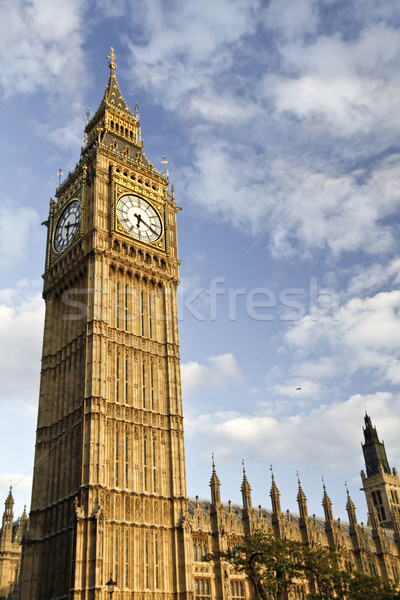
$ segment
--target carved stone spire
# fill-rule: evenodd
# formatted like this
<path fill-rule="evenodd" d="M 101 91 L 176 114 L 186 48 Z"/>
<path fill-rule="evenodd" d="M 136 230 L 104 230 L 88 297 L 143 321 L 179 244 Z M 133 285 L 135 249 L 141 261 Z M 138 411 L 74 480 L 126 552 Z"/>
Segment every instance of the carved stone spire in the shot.
<path fill-rule="evenodd" d="M 347 498 L 346 508 L 348 515 L 350 528 L 351 527 L 355 529 L 357 525 L 356 509 L 354 504 L 350 496 L 349 491 L 346 484 Z"/>
<path fill-rule="evenodd" d="M 276 516 L 281 516 L 280 494 L 275 482 L 274 475 L 271 466 L 271 477 L 272 481 L 271 485 L 270 494 L 272 505 L 273 514 Z"/>
<path fill-rule="evenodd" d="M 300 518 L 304 520 L 306 520 L 308 517 L 307 499 L 302 489 L 300 479 L 298 475 L 298 489 L 297 500 L 299 508 Z"/>
<path fill-rule="evenodd" d="M 325 520 L 327 524 L 331 525 L 335 524 L 334 523 L 332 508 L 332 503 L 326 491 L 325 483 L 323 483 L 323 489 L 324 491 L 322 504 L 324 509 L 325 516 Z"/>
<path fill-rule="evenodd" d="M 218 506 L 221 504 L 220 491 L 220 481 L 218 477 L 216 472 L 214 458 L 213 454 L 212 461 L 212 473 L 210 481 L 211 493 L 211 502 L 213 506 Z"/>
<path fill-rule="evenodd" d="M 3 548 L 6 543 L 12 541 L 13 515 L 13 510 L 14 502 L 12 494 L 12 486 L 10 486 L 9 493 L 5 502 L 5 509 L 3 515 L 2 526 L 1 541 L 1 545 Z"/>
<path fill-rule="evenodd" d="M 248 482 L 244 465 L 244 461 L 242 462 L 243 468 L 243 478 L 241 487 L 243 506 L 244 511 L 248 511 L 252 509 L 251 490 L 251 488 Z"/>

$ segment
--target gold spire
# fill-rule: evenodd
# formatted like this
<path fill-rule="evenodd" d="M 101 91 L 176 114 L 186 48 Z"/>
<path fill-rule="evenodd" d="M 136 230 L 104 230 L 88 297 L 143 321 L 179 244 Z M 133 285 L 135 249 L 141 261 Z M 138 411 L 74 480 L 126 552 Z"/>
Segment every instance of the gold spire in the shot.
<path fill-rule="evenodd" d="M 110 53 L 108 56 L 110 72 L 109 79 L 102 103 L 112 107 L 120 111 L 125 115 L 133 116 L 126 103 L 119 88 L 115 73 L 117 58 L 113 48 L 111 47 Z"/>
<path fill-rule="evenodd" d="M 110 69 L 115 69 L 117 65 L 116 64 L 117 60 L 118 60 L 113 47 L 110 48 L 110 53 L 107 57 L 107 58 L 109 61 L 109 65 Z"/>

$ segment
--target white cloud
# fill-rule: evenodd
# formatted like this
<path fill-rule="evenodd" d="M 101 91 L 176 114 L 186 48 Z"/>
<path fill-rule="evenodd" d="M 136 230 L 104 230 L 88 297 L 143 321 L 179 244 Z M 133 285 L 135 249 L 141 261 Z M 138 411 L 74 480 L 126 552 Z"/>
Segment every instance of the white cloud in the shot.
<path fill-rule="evenodd" d="M 389 285 L 391 286 L 400 284 L 400 258 L 395 258 L 387 265 L 375 263 L 369 266 L 363 265 L 359 265 L 356 267 L 360 272 L 356 275 L 352 277 L 348 284 L 347 293 L 350 296 L 359 295 L 365 292 L 371 292 Z"/>
<path fill-rule="evenodd" d="M 394 156 L 382 161 L 371 175 L 360 182 L 358 173 L 343 175 L 327 170 L 318 172 L 311 165 L 301 164 L 302 159 L 277 159 L 268 164 L 261 163 L 251 150 L 232 153 L 232 149 L 225 143 L 215 143 L 210 153 L 208 141 L 200 137 L 196 151 L 195 167 L 183 171 L 185 185 L 189 191 L 189 197 L 203 206 L 210 215 L 215 214 L 241 228 L 246 227 L 255 235 L 265 234 L 271 250 L 276 256 L 291 255 L 318 250 L 328 250 L 334 255 L 361 250 L 367 253 L 378 254 L 390 250 L 394 242 L 393 223 L 386 223 L 384 219 L 397 211 L 400 205 L 400 175 L 399 156 Z"/>
<path fill-rule="evenodd" d="M 299 464 L 314 465 L 314 469 L 334 472 L 347 471 L 350 464 L 353 471 L 364 467 L 359 446 L 361 438 L 361 418 L 366 408 L 381 435 L 385 430 L 385 442 L 390 451 L 390 461 L 395 465 L 400 456 L 400 446 L 397 433 L 400 420 L 396 417 L 398 400 L 393 394 L 380 392 L 374 394 L 354 395 L 344 402 L 336 402 L 329 405 L 323 404 L 311 411 L 306 408 L 295 416 L 281 415 L 277 416 L 265 415 L 260 411 L 255 415 L 242 413 L 222 412 L 203 414 L 195 420 L 195 426 L 190 429 L 203 437 L 203 447 L 214 448 L 218 456 L 244 457 L 249 461 L 257 460 L 262 463 L 272 460 L 276 463 L 291 461 Z M 354 435 L 355 428 L 360 431 L 358 436 Z"/>
<path fill-rule="evenodd" d="M 207 364 L 201 364 L 195 361 L 190 361 L 181 365 L 183 394 L 188 395 L 202 388 L 224 388 L 230 384 L 238 383 L 243 381 L 243 376 L 234 356 L 230 353 L 211 357 L 206 360 Z"/>
<path fill-rule="evenodd" d="M 357 251 L 378 254 L 390 250 L 395 239 L 393 223 L 386 219 L 395 215 L 399 205 L 399 157 L 395 155 L 378 161 L 370 153 L 379 152 L 396 143 L 400 112 L 394 108 L 400 95 L 400 79 L 396 62 L 400 46 L 400 34 L 391 23 L 389 6 L 372 12 L 367 24 L 349 7 L 345 18 L 353 22 L 352 35 L 343 36 L 339 15 L 336 24 L 330 20 L 330 32 L 324 31 L 325 10 L 311 0 L 270 2 L 266 8 L 258 2 L 246 3 L 208 0 L 200 5 L 192 0 L 182 5 L 173 1 L 165 12 L 160 2 L 150 2 L 144 10 L 141 37 L 130 45 L 133 59 L 132 78 L 153 94 L 181 125 L 191 123 L 189 163 L 181 172 L 180 186 L 191 200 L 202 205 L 210 216 L 226 220 L 253 235 L 267 234 L 271 252 L 278 256 L 329 250 L 334 256 Z M 351 162 L 363 158 L 362 167 Z"/>
<path fill-rule="evenodd" d="M 31 405 L 37 402 L 40 370 L 40 361 L 43 330 L 44 304 L 40 293 L 22 287 L 21 289 L 9 290 L 2 290 L 0 294 L 0 346 L 3 350 L 0 359 L 0 376 L 2 383 L 0 398 L 1 404 L 17 401 L 22 403 L 22 412 L 31 414 Z"/>
<path fill-rule="evenodd" d="M 396 385 L 400 380 L 400 351 L 398 345 L 400 333 L 400 291 L 382 292 L 364 299 L 352 298 L 340 307 L 336 320 L 333 320 L 331 315 L 322 311 L 315 320 L 309 315 L 299 321 L 294 322 L 283 338 L 293 352 L 300 348 L 304 351 L 303 357 L 293 364 L 293 370 L 300 375 L 315 379 L 321 379 L 354 374 L 365 370 L 371 376 Z"/>
<path fill-rule="evenodd" d="M 66 97 L 73 89 L 76 93 L 78 80 L 85 81 L 82 76 L 84 72 L 82 51 L 83 31 L 83 17 L 84 4 L 79 0 L 71 0 L 67 3 L 57 0 L 50 2 L 46 0 L 34 0 L 28 3 L 18 0 L 6 0 L 1 6 L 7 18 L 3 18 L 0 23 L 0 52 L 3 66 L 0 75 L 0 86 L 3 96 L 9 97 L 17 93 L 33 93 L 41 89 L 47 90 L 51 93 L 58 89 L 60 99 Z"/>
<path fill-rule="evenodd" d="M 12 206 L 9 201 L 4 201 L 0 208 L 0 266 L 10 266 L 23 259 L 27 256 L 33 233 L 39 227 L 39 215 L 33 208 L 21 206 Z"/>
<path fill-rule="evenodd" d="M 218 4 L 210 0 L 206 0 L 200 4 L 192 0 L 184 3 L 171 2 L 166 12 L 161 2 L 155 1 L 146 4 L 142 16 L 141 43 L 129 42 L 133 60 L 132 78 L 148 89 L 163 102 L 164 107 L 173 110 L 179 109 L 181 115 L 199 117 L 214 123 L 220 120 L 227 122 L 229 115 L 242 117 L 244 113 L 239 109 L 237 99 L 232 99 L 227 92 L 222 101 L 221 92 L 225 86 L 223 80 L 229 85 L 229 79 L 225 75 L 234 65 L 234 45 L 238 45 L 245 36 L 254 33 L 257 22 L 258 0 L 253 0 L 244 4 L 239 0 L 219 0 Z"/>
<path fill-rule="evenodd" d="M 265 14 L 265 22 L 268 28 L 273 30 L 277 30 L 287 38 L 296 38 L 314 31 L 317 25 L 317 9 L 316 2 L 312 0 L 296 0 L 294 3 L 293 0 L 271 0 L 268 4 Z"/>
<path fill-rule="evenodd" d="M 26 474 L 16 473 L 12 473 L 0 474 L 0 489 L 7 490 L 7 492 L 3 491 L 2 496 L 8 495 L 10 483 L 13 487 L 13 497 L 16 493 L 16 489 L 19 492 L 30 493 L 32 488 L 32 476 Z"/>

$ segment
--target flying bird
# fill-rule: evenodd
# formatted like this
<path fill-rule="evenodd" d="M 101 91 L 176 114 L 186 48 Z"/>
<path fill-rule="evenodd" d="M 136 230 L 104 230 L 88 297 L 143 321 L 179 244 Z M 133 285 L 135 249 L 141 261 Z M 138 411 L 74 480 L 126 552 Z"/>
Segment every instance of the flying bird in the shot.
<path fill-rule="evenodd" d="M 297 390 L 295 391 L 299 391 L 303 388 L 299 387 L 295 389 Z"/>

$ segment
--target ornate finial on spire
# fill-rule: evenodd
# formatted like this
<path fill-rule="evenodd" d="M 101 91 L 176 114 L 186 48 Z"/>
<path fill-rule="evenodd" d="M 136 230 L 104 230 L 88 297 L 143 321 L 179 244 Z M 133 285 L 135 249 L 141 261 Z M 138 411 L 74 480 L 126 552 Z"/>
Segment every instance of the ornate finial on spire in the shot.
<path fill-rule="evenodd" d="M 214 451 L 212 454 L 212 466 L 215 467 L 214 456 Z"/>
<path fill-rule="evenodd" d="M 140 116 L 138 103 L 136 101 L 135 108 L 135 113 L 136 119 L 138 119 L 139 121 Z"/>
<path fill-rule="evenodd" d="M 86 128 L 89 122 L 90 115 L 90 111 L 89 108 L 87 108 L 86 115 L 85 127 L 83 137 L 83 147 L 85 147 L 87 142 L 87 137 Z"/>
<path fill-rule="evenodd" d="M 272 483 L 275 483 L 274 478 L 274 476 L 272 464 L 270 466 L 271 475 Z"/>
<path fill-rule="evenodd" d="M 118 60 L 113 48 L 111 46 L 110 53 L 107 57 L 107 58 L 109 61 L 109 67 L 112 69 L 116 68 L 116 61 Z"/>
<path fill-rule="evenodd" d="M 168 176 L 169 176 L 168 169 L 167 171 L 166 165 L 168 164 L 168 160 L 167 162 L 166 158 L 164 154 L 163 159 L 161 162 L 164 168 L 164 174 Z"/>
<path fill-rule="evenodd" d="M 243 457 L 242 459 L 242 468 L 244 474 L 245 472 L 245 465 Z"/>
<path fill-rule="evenodd" d="M 57 190 L 61 187 L 61 178 L 63 174 L 63 173 L 61 168 L 60 167 L 57 176 L 58 174 L 58 183 L 56 187 L 56 191 Z"/>

